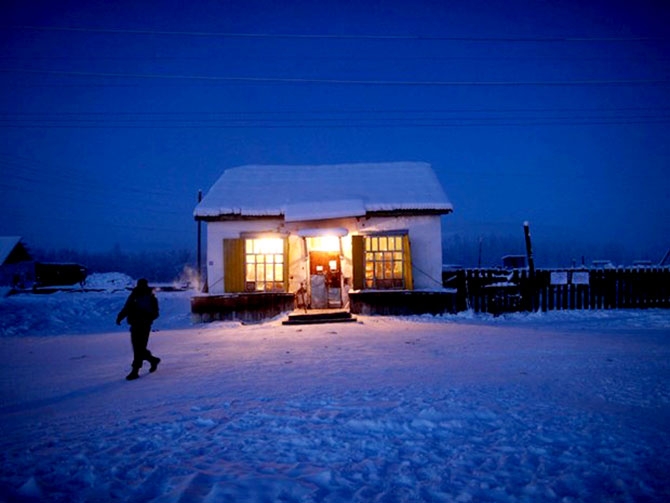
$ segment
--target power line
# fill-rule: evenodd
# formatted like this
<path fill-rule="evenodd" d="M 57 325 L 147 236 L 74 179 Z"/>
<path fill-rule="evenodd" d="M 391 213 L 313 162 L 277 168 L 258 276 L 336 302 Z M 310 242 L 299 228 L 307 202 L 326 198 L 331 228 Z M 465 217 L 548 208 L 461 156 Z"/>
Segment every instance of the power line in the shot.
<path fill-rule="evenodd" d="M 184 124 L 168 125 L 162 124 L 130 125 L 119 125 L 104 123 L 83 125 L 79 124 L 0 124 L 0 129 L 98 129 L 159 130 L 182 129 L 325 129 L 361 129 L 430 128 L 497 127 L 526 127 L 561 126 L 618 125 L 658 124 L 670 124 L 670 116 L 651 119 L 595 119 L 566 121 L 546 119 L 534 121 L 529 121 L 502 119 L 498 122 L 488 122 L 472 120 L 463 122 L 427 122 L 423 123 L 411 122 L 398 123 L 380 122 L 361 123 L 353 122 L 345 122 L 337 124 L 311 123 L 276 124 L 266 123 L 209 124 Z"/>
<path fill-rule="evenodd" d="M 107 117 L 119 116 L 123 117 L 132 116 L 170 117 L 177 116 L 231 116 L 284 115 L 294 116 L 298 114 L 313 115 L 384 114 L 433 114 L 442 113 L 446 114 L 457 113 L 536 113 L 540 112 L 563 113 L 579 112 L 583 113 L 602 112 L 635 112 L 670 111 L 670 106 L 619 106 L 615 107 L 534 107 L 530 108 L 510 107 L 489 107 L 423 108 L 360 108 L 350 109 L 334 108 L 330 109 L 278 110 L 247 110 L 191 111 L 179 110 L 159 112 L 151 110 L 143 110 L 130 112 L 124 111 L 84 111 L 74 112 L 70 111 L 48 112 L 20 112 L 0 111 L 0 116 L 19 117 L 54 117 L 59 118 L 65 116 L 102 116 Z"/>
<path fill-rule="evenodd" d="M 60 184 L 68 190 L 87 194 L 95 191 L 110 192 L 109 182 L 91 176 L 91 172 L 87 170 L 78 170 L 60 166 L 48 166 L 21 156 L 0 154 L 0 164 L 12 168 L 7 171 L 4 177 L 5 181 L 13 179 L 20 182 L 29 183 L 33 187 L 42 183 L 50 184 L 54 182 Z M 161 190 L 154 187 L 135 187 L 128 185 L 127 179 L 118 193 L 129 197 L 134 200 L 132 194 L 146 196 L 170 198 L 181 195 L 177 192 Z"/>
<path fill-rule="evenodd" d="M 175 125 L 187 127 L 191 126 L 224 125 L 234 126 L 239 125 L 268 124 L 304 124 L 327 125 L 333 123 L 343 123 L 351 124 L 384 121 L 391 123 L 419 123 L 431 121 L 468 122 L 474 121 L 495 123 L 512 119 L 530 122 L 551 120 L 564 121 L 595 120 L 662 120 L 669 119 L 670 115 L 666 114 L 634 115 L 616 115 L 524 116 L 507 115 L 499 116 L 452 116 L 442 117 L 429 114 L 425 116 L 403 116 L 339 117 L 329 117 L 307 118 L 298 117 L 282 118 L 250 118 L 242 117 L 234 119 L 200 118 L 163 118 L 159 119 L 150 117 L 120 118 L 116 119 L 112 117 L 88 118 L 64 118 L 60 119 L 56 117 L 0 118 L 0 125 L 8 125 L 35 124 L 49 126 L 87 125 L 128 126 L 142 125 L 147 126 Z"/>
<path fill-rule="evenodd" d="M 76 113 L 72 112 L 54 113 L 0 113 L 0 127 L 10 128 L 33 127 L 58 128 L 153 128 L 158 129 L 181 128 L 293 127 L 434 127 L 460 125 L 497 125 L 511 123 L 532 125 L 548 123 L 554 124 L 615 123 L 664 123 L 670 120 L 670 107 L 617 107 L 584 109 L 576 108 L 530 108 L 495 108 L 429 110 L 425 109 L 389 110 L 327 110 L 262 112 L 192 113 L 185 112 L 111 113 L 102 112 Z"/>
<path fill-rule="evenodd" d="M 652 56 L 648 54 L 633 55 L 623 55 L 618 53 L 598 56 L 585 56 L 581 55 L 567 56 L 469 56 L 418 55 L 416 56 L 392 55 L 362 56 L 358 54 L 342 56 L 324 55 L 313 56 L 307 55 L 299 55 L 299 61 L 342 61 L 353 62 L 376 61 L 514 61 L 518 62 L 527 61 L 568 61 L 572 62 L 605 61 L 633 61 L 638 63 L 659 62 L 668 62 L 670 58 L 662 56 Z M 135 61 L 202 61 L 211 62 L 216 60 L 233 61 L 293 61 L 297 59 L 296 55 L 250 55 L 240 56 L 236 54 L 228 55 L 215 54 L 207 56 L 138 56 L 134 55 L 122 56 L 58 56 L 30 55 L 14 56 L 0 55 L 0 60 L 7 60 L 64 61 L 96 61 L 118 61 L 122 62 Z"/>
<path fill-rule="evenodd" d="M 69 192 L 61 185 L 38 185 L 32 184 L 28 186 L 9 180 L 2 180 L 0 184 L 0 188 L 20 194 L 24 197 L 31 195 L 38 197 L 42 205 L 49 210 L 49 220 L 63 211 L 69 212 L 73 208 L 65 208 L 48 204 L 54 201 L 60 201 L 80 205 L 85 204 L 87 208 L 92 209 L 106 210 L 113 204 L 116 214 L 124 214 L 124 221 L 132 220 L 140 210 L 143 213 L 150 213 L 164 217 L 173 216 L 180 216 L 184 219 L 189 215 L 188 211 L 168 210 L 162 205 L 158 206 L 147 205 L 145 200 L 121 198 L 116 194 L 104 194 L 104 199 L 96 199 L 92 193 L 89 197 L 84 197 L 80 194 Z"/>
<path fill-rule="evenodd" d="M 174 198 L 184 201 L 184 194 L 173 191 L 169 192 L 158 190 L 154 187 L 139 187 L 131 185 L 126 179 L 123 186 L 120 190 L 111 189 L 108 184 L 88 176 L 88 172 L 81 172 L 58 167 L 57 171 L 53 171 L 55 167 L 43 165 L 20 156 L 11 156 L 0 153 L 0 167 L 4 166 L 8 168 L 0 183 L 0 188 L 12 193 L 39 198 L 41 204 L 50 209 L 49 218 L 68 208 L 52 204 L 57 201 L 68 203 L 85 204 L 90 208 L 104 210 L 113 205 L 117 213 L 124 215 L 124 220 L 133 220 L 139 211 L 165 218 L 179 216 L 185 218 L 190 212 L 174 209 Z M 143 196 L 138 198 L 133 193 Z"/>
<path fill-rule="evenodd" d="M 148 35 L 204 37 L 263 39 L 293 39 L 306 40 L 315 39 L 338 40 L 371 40 L 424 41 L 473 42 L 529 43 L 580 42 L 621 42 L 654 41 L 667 40 L 663 37 L 596 37 L 581 36 L 524 37 L 520 36 L 512 37 L 434 36 L 429 35 L 377 34 L 320 34 L 231 32 L 170 31 L 166 30 L 142 30 L 76 27 L 49 26 L 17 25 L 3 27 L 10 30 L 22 30 L 81 33 Z"/>
<path fill-rule="evenodd" d="M 187 80 L 227 83 L 286 84 L 318 84 L 341 85 L 386 86 L 425 86 L 448 87 L 489 87 L 493 86 L 508 87 L 520 87 L 543 86 L 557 87 L 566 86 L 628 86 L 651 85 L 670 85 L 670 80 L 666 79 L 590 79 L 557 81 L 553 80 L 527 81 L 518 80 L 502 81 L 410 81 L 376 80 L 332 79 L 302 78 L 261 77 L 235 77 L 192 75 L 121 73 L 23 69 L 8 69 L 0 69 L 1 73 L 17 73 L 51 75 L 70 77 L 82 77 L 134 79 Z"/>
<path fill-rule="evenodd" d="M 59 221 L 71 224 L 75 223 L 93 226 L 98 226 L 111 227 L 126 230 L 136 230 L 140 231 L 158 233 L 166 235 L 183 236 L 184 230 L 175 226 L 169 227 L 158 227 L 154 225 L 140 225 L 134 220 L 123 219 L 122 223 L 103 217 L 111 217 L 114 215 L 92 216 L 90 219 L 80 218 L 86 214 L 78 213 L 77 216 L 69 215 L 49 214 L 49 221 Z M 18 212 L 12 215 L 15 217 L 22 215 Z"/>

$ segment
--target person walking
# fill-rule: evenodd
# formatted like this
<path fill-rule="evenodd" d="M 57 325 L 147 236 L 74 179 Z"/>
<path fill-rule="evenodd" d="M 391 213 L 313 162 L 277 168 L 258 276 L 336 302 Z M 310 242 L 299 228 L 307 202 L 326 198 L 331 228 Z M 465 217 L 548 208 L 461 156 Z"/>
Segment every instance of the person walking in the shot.
<path fill-rule="evenodd" d="M 161 360 L 153 355 L 147 348 L 151 327 L 154 320 L 158 318 L 159 314 L 158 302 L 146 279 L 138 279 L 137 284 L 128 297 L 123 307 L 117 316 L 116 321 L 118 326 L 126 317 L 130 328 L 131 340 L 133 351 L 132 371 L 126 376 L 126 380 L 134 380 L 140 377 L 138 372 L 146 359 L 150 364 L 149 372 L 155 372 Z"/>

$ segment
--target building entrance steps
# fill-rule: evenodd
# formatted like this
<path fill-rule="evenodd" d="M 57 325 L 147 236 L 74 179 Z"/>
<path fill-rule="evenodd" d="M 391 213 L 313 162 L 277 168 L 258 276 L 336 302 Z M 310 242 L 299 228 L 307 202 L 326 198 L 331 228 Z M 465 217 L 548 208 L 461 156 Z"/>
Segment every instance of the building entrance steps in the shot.
<path fill-rule="evenodd" d="M 310 310 L 306 312 L 302 311 L 295 311 L 288 316 L 288 319 L 282 322 L 283 325 L 293 325 L 316 324 L 334 323 L 355 322 L 356 318 L 352 316 L 350 312 L 342 310 L 322 309 L 317 310 Z"/>

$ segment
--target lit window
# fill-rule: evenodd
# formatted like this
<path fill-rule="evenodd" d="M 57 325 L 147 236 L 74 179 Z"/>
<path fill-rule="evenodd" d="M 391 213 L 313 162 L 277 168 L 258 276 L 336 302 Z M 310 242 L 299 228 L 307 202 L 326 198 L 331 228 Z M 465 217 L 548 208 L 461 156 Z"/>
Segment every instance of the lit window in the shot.
<path fill-rule="evenodd" d="M 403 236 L 367 236 L 365 239 L 365 287 L 371 289 L 405 289 L 405 279 L 403 273 L 405 269 L 404 257 L 403 240 Z"/>
<path fill-rule="evenodd" d="M 280 238 L 263 238 L 261 239 L 245 239 L 245 287 L 246 291 L 284 291 L 284 241 Z"/>

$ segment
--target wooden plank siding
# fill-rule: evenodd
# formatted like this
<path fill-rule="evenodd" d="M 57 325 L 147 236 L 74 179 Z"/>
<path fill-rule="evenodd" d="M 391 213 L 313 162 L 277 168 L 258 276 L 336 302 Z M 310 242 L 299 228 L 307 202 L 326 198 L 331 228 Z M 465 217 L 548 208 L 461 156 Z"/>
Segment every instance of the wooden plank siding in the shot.
<path fill-rule="evenodd" d="M 352 238 L 352 264 L 353 286 L 353 290 L 363 290 L 365 283 L 365 238 L 361 235 L 354 235 Z"/>
<path fill-rule="evenodd" d="M 413 271 L 412 260 L 410 242 L 409 237 L 406 233 L 402 238 L 403 246 L 403 260 L 404 268 L 403 272 L 405 288 L 407 290 L 414 290 Z"/>
<path fill-rule="evenodd" d="M 224 282 L 224 292 L 229 293 L 245 292 L 245 261 L 244 257 L 245 247 L 244 239 L 224 239 L 223 246 Z"/>

